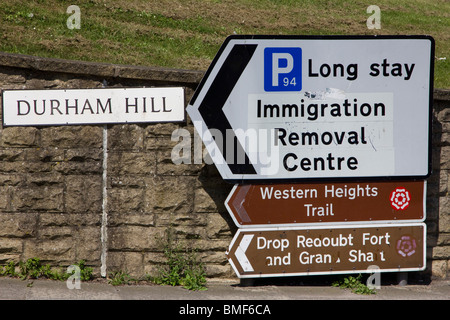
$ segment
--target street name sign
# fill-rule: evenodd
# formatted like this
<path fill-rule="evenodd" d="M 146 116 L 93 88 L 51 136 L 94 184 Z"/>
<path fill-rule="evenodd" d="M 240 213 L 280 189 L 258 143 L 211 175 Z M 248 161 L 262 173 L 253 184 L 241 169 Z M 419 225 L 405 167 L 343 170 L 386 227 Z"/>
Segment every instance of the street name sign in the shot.
<path fill-rule="evenodd" d="M 185 120 L 184 98 L 184 89 L 180 87 L 160 87 L 156 88 L 107 88 L 85 89 L 59 89 L 37 90 L 2 90 L 3 126 L 27 126 L 60 125 L 101 124 L 135 123 L 170 122 L 180 122 Z"/>
<path fill-rule="evenodd" d="M 194 94 L 187 108 L 189 114 L 219 172 L 224 180 L 238 183 L 267 180 L 301 181 L 306 179 L 367 178 L 425 179 L 431 173 L 430 144 L 434 40 L 427 36 L 230 36 L 225 41 Z"/>
<path fill-rule="evenodd" d="M 426 181 L 403 181 L 401 182 L 357 182 L 335 183 L 317 183 L 253 184 L 235 185 L 227 199 L 225 205 L 237 226 L 241 228 L 258 227 L 269 227 L 290 226 L 315 223 L 347 223 L 414 222 L 421 222 L 425 220 L 426 207 Z"/>
<path fill-rule="evenodd" d="M 338 226 L 331 228 L 316 227 L 283 229 L 271 228 L 239 229 L 231 243 L 227 255 L 229 261 L 239 278 L 271 277 L 328 274 L 374 272 L 371 267 L 375 266 L 380 272 L 395 271 L 419 271 L 425 269 L 426 241 L 426 226 L 423 222 L 416 224 L 393 224 Z"/>

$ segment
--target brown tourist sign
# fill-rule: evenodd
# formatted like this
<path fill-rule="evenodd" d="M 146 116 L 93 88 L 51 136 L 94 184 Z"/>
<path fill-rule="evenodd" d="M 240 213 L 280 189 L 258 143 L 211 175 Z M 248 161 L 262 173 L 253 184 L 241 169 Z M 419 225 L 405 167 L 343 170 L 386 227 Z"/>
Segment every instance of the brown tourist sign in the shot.
<path fill-rule="evenodd" d="M 329 228 L 318 227 L 279 229 L 274 228 L 256 229 L 239 229 L 230 245 L 227 255 L 230 262 L 238 277 L 245 278 L 342 273 L 354 273 L 369 272 L 374 265 L 381 271 L 418 271 L 425 270 L 426 226 L 423 222 L 409 225 L 402 224 L 366 225 L 358 225 L 336 226 Z"/>
<path fill-rule="evenodd" d="M 419 222 L 425 220 L 425 205 L 426 181 L 404 181 L 402 182 L 374 182 L 324 183 L 310 184 L 302 183 L 268 184 L 235 185 L 225 203 L 230 214 L 238 227 L 271 226 L 294 224 L 303 224 L 333 222 L 363 222 L 400 221 Z"/>

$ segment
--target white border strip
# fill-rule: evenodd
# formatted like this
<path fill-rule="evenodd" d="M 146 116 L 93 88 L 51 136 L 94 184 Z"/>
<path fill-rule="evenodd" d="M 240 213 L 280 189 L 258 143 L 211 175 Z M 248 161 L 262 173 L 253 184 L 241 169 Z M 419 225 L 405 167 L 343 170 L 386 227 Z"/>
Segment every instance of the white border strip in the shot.
<path fill-rule="evenodd" d="M 107 268 L 106 264 L 107 254 L 107 239 L 108 241 L 107 232 L 107 222 L 108 218 L 107 205 L 107 171 L 108 149 L 108 137 L 107 124 L 103 128 L 103 161 L 102 168 L 103 172 L 102 177 L 102 189 L 103 193 L 102 208 L 101 233 L 101 276 L 105 278 L 107 274 L 106 270 Z"/>

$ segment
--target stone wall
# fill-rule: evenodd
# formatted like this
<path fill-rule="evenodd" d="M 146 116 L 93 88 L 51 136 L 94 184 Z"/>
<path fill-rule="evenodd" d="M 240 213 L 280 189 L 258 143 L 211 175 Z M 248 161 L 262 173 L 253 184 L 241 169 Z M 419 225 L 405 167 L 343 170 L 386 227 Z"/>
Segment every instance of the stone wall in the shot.
<path fill-rule="evenodd" d="M 181 128 L 188 130 L 194 139 L 194 129 L 188 117 L 187 123 L 131 124 L 88 126 L 10 127 L 0 128 L 0 264 L 36 257 L 54 266 L 67 266 L 83 259 L 93 268 L 96 275 L 106 275 L 113 271 L 124 270 L 135 276 L 155 273 L 156 268 L 163 260 L 161 240 L 168 229 L 173 230 L 186 247 L 196 248 L 207 269 L 208 277 L 236 277 L 224 255 L 236 229 L 223 204 L 233 186 L 223 181 L 213 165 L 199 164 L 174 164 L 171 159 L 171 150 L 178 142 L 171 139 L 173 130 Z M 117 87 L 184 86 L 188 102 L 202 76 L 202 72 L 79 62 L 0 53 L 0 89 L 86 88 Z M 449 274 L 450 244 L 450 206 L 448 193 L 450 186 L 450 93 L 442 90 L 435 93 L 433 136 L 433 173 L 428 183 L 427 217 L 428 233 L 428 265 L 427 272 L 439 277 L 445 277 Z"/>
<path fill-rule="evenodd" d="M 427 241 L 428 250 L 427 251 L 427 271 L 432 273 L 433 276 L 445 278 L 450 276 L 450 90 L 435 90 L 434 96 L 433 113 L 432 159 L 432 174 L 427 183 L 428 190 L 427 195 L 427 216 L 426 220 L 428 236 Z"/>

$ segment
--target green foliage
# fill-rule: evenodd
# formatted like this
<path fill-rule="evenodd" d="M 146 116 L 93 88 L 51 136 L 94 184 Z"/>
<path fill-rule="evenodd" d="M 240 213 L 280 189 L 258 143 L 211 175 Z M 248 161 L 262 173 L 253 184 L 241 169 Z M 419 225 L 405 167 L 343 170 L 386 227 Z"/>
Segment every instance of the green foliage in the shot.
<path fill-rule="evenodd" d="M 80 260 L 78 264 L 76 264 L 80 269 L 80 280 L 83 281 L 87 281 L 92 279 L 93 278 L 92 271 L 93 273 L 93 268 L 89 267 L 86 266 L 85 261 L 86 260 Z"/>
<path fill-rule="evenodd" d="M 137 280 L 131 277 L 127 272 L 123 271 L 119 271 L 115 272 L 112 272 L 110 275 L 108 283 L 114 286 L 123 285 L 127 285 L 138 282 L 137 281 Z"/>
<path fill-rule="evenodd" d="M 331 285 L 335 287 L 346 288 L 351 289 L 353 293 L 360 294 L 364 294 L 368 295 L 370 294 L 374 294 L 377 292 L 373 289 L 371 289 L 361 282 L 362 275 L 360 274 L 356 277 L 350 276 L 339 280 L 335 282 Z"/>
<path fill-rule="evenodd" d="M 206 274 L 203 263 L 199 261 L 197 251 L 192 249 L 183 249 L 181 245 L 175 238 L 173 230 L 168 229 L 166 233 L 166 239 L 162 242 L 166 263 L 164 267 L 160 268 L 159 272 L 159 276 L 155 277 L 154 282 L 159 284 L 175 286 L 180 285 L 189 290 L 206 290 Z"/>
<path fill-rule="evenodd" d="M 206 290 L 206 283 L 205 272 L 203 268 L 199 266 L 194 266 L 194 268 L 189 268 L 184 271 L 184 278 L 181 279 L 181 285 L 185 288 L 191 290 L 199 291 L 200 290 Z"/>
<path fill-rule="evenodd" d="M 0 273 L 1 276 L 10 276 L 15 277 L 18 275 L 15 270 L 15 263 L 12 261 L 11 261 L 5 266 L 1 266 Z"/>
<path fill-rule="evenodd" d="M 60 269 L 52 269 L 50 265 L 42 265 L 39 258 L 33 257 L 35 258 L 30 258 L 24 262 L 20 261 L 18 264 L 19 272 L 16 271 L 16 264 L 11 260 L 6 266 L 0 266 L 0 276 L 6 276 L 17 277 L 23 279 L 35 279 L 42 278 L 63 281 L 67 280 L 73 273 L 67 273 Z M 92 275 L 93 269 L 86 266 L 84 260 L 80 260 L 78 264 L 74 264 L 80 268 L 80 276 L 81 280 L 88 280 L 92 279 Z"/>
<path fill-rule="evenodd" d="M 22 279 L 32 279 L 45 278 L 58 280 L 62 280 L 66 276 L 60 271 L 50 269 L 52 268 L 48 265 L 42 265 L 39 258 L 31 258 L 23 262 L 19 262 L 19 266 L 20 272 L 16 275 Z"/>

